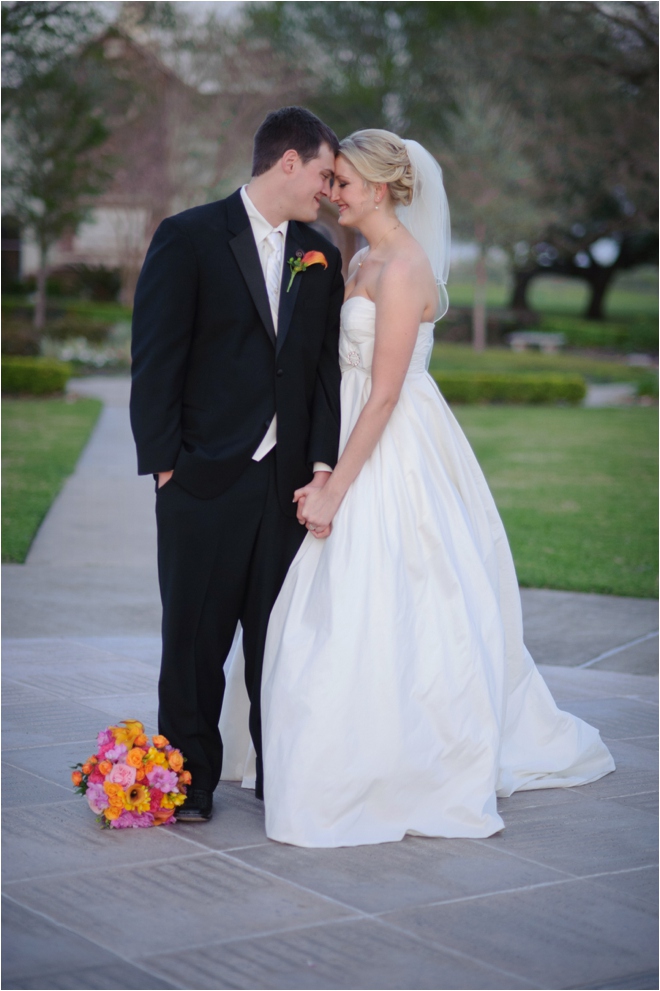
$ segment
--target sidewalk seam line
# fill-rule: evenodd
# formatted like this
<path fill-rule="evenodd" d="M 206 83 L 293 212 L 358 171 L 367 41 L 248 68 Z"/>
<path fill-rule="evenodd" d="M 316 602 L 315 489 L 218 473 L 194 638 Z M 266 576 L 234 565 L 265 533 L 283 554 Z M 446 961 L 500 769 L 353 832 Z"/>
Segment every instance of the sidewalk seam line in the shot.
<path fill-rule="evenodd" d="M 162 857 L 152 860 L 142 860 L 135 862 L 127 862 L 101 867 L 78 870 L 67 869 L 55 874 L 43 874 L 12 879 L 3 882 L 3 889 L 19 884 L 55 880 L 59 880 L 63 877 L 80 877 L 91 874 L 128 869 L 136 870 L 145 867 L 153 867 L 162 864 L 170 864 L 176 861 L 199 858 L 203 854 L 181 854 L 176 856 Z M 214 851 L 206 851 L 211 854 Z"/>
<path fill-rule="evenodd" d="M 604 652 L 592 659 L 581 664 L 575 666 L 576 669 L 585 669 L 607 658 L 615 655 L 631 647 L 658 637 L 660 631 L 656 630 L 649 633 L 624 644 Z"/>
<path fill-rule="evenodd" d="M 489 898 L 501 895 L 510 895 L 563 884 L 592 880 L 601 877 L 630 873 L 642 870 L 654 869 L 656 864 L 648 864 L 638 867 L 612 871 L 599 872 L 594 874 L 564 878 L 506 889 L 484 892 L 480 894 L 469 895 L 411 906 L 409 908 L 429 908 L 478 900 L 482 898 Z M 406 911 L 407 909 L 390 909 L 376 914 L 377 916 L 386 915 L 393 911 Z"/>
<path fill-rule="evenodd" d="M 163 978 L 160 973 L 154 973 L 149 969 L 140 965 L 136 961 L 122 955 L 114 950 L 109 949 L 90 937 L 81 933 L 41 911 L 25 905 L 8 894 L 2 894 L 13 904 L 41 918 L 55 926 L 74 936 L 85 940 L 100 949 L 114 955 L 127 964 L 143 970 L 150 976 L 162 982 Z M 44 970 L 43 974 L 27 975 L 28 979 L 32 976 L 37 977 L 46 977 L 53 972 Z M 182 986 L 176 984 L 172 981 L 168 982 L 183 991 Z M 15 979 L 20 981 L 22 975 L 18 975 Z M 86 968 L 80 966 L 81 970 Z M 94 967 L 94 963 L 89 966 Z"/>
<path fill-rule="evenodd" d="M 376 916 L 374 920 L 382 923 L 381 924 L 396 931 L 410 939 L 413 939 L 425 946 L 444 952 L 463 961 L 467 961 L 482 967 L 486 970 L 490 970 L 521 982 L 525 981 L 534 988 L 540 989 L 545 987 L 525 975 L 506 970 L 473 955 L 467 954 L 443 943 L 436 943 L 427 937 L 423 937 L 388 920 Z"/>

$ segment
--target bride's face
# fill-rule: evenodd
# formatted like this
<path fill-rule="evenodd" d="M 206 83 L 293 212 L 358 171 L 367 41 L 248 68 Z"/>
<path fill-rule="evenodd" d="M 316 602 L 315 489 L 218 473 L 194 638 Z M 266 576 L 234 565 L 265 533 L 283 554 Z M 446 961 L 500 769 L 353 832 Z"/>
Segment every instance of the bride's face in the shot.
<path fill-rule="evenodd" d="M 375 193 L 371 186 L 363 180 L 359 174 L 341 154 L 335 159 L 335 173 L 331 201 L 337 204 L 339 211 L 339 223 L 348 226 L 359 226 L 361 220 L 373 211 L 375 202 Z"/>

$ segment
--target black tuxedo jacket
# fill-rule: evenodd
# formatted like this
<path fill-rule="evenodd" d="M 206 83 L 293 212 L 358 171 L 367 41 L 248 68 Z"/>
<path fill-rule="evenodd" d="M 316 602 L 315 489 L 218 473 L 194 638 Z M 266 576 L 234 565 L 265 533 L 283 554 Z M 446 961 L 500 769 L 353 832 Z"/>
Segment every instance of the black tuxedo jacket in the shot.
<path fill-rule="evenodd" d="M 340 371 L 338 361 L 339 314 L 344 295 L 339 251 L 309 226 L 291 221 L 288 226 L 276 336 L 259 256 L 239 190 L 226 199 L 185 211 L 162 222 L 154 235 L 137 284 L 133 321 L 131 419 L 138 455 L 138 470 L 141 475 L 174 469 L 174 477 L 182 487 L 200 498 L 212 498 L 227 489 L 244 471 L 262 439 L 273 416 L 277 412 L 277 481 L 281 508 L 294 516 L 293 491 L 311 480 L 313 462 L 322 461 L 334 468 L 338 455 Z M 315 265 L 296 276 L 288 293 L 289 258 L 307 250 L 323 251 L 329 266 Z"/>

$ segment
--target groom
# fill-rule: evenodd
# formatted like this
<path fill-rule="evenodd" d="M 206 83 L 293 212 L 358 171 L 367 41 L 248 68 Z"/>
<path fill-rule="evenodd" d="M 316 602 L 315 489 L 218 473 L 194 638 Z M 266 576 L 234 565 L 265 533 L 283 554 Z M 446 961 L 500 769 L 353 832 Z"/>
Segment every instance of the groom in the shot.
<path fill-rule="evenodd" d="M 269 614 L 304 535 L 292 501 L 294 490 L 310 482 L 323 486 L 337 460 L 339 429 L 338 331 L 343 291 L 340 252 L 307 224 L 316 221 L 322 197 L 330 195 L 338 142 L 334 132 L 303 107 L 287 107 L 268 114 L 255 135 L 251 182 L 225 199 L 164 219 L 153 237 L 137 286 L 133 322 L 131 421 L 137 448 L 139 473 L 157 476 L 158 571 L 163 609 L 163 648 L 159 692 L 159 731 L 185 754 L 193 780 L 185 803 L 177 812 L 178 820 L 201 821 L 212 818 L 212 796 L 222 769 L 222 743 L 218 727 L 225 683 L 223 669 L 239 620 L 242 625 L 246 683 L 251 702 L 250 730 L 257 754 L 257 797 L 263 798 L 260 714 L 261 669 Z M 323 256 L 302 271 L 300 261 L 309 250 Z"/>

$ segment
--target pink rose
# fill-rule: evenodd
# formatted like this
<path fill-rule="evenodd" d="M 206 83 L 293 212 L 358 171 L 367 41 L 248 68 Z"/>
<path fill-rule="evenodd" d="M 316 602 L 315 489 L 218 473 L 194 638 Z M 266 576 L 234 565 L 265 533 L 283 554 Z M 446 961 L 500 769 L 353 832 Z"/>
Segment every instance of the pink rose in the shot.
<path fill-rule="evenodd" d="M 106 780 L 113 783 L 118 784 L 125 789 L 133 785 L 136 779 L 136 769 L 126 764 L 120 763 L 114 765 L 108 775 Z"/>

